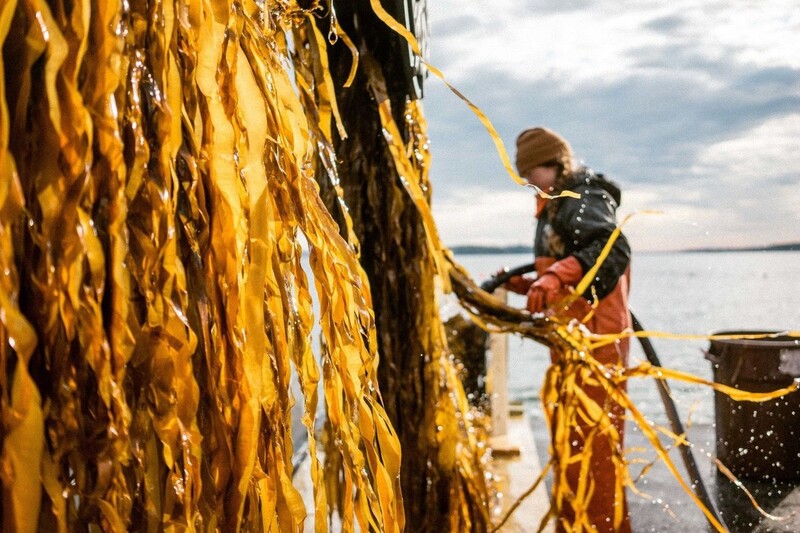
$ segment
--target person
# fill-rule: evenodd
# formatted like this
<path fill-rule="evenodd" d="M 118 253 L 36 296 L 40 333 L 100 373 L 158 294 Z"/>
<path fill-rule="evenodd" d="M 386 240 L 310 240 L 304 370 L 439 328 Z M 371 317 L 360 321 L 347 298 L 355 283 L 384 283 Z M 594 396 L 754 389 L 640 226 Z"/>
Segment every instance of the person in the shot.
<path fill-rule="evenodd" d="M 558 134 L 544 127 L 535 127 L 522 131 L 516 139 L 516 166 L 521 177 L 548 195 L 556 196 L 568 190 L 578 194 L 580 198 L 561 196 L 551 199 L 539 194 L 537 198 L 534 247 L 536 278 L 514 276 L 506 282 L 505 288 L 527 296 L 527 309 L 531 312 L 555 313 L 560 310 L 551 309 L 576 287 L 582 278 L 595 264 L 616 226 L 616 210 L 621 200 L 621 191 L 614 182 L 586 167 L 576 166 L 570 144 Z M 620 234 L 599 269 L 590 287 L 562 313 L 577 319 L 591 316 L 586 325 L 592 333 L 618 333 L 632 327 L 628 303 L 631 251 L 625 236 Z M 600 531 L 631 531 L 625 496 L 615 496 L 616 476 L 609 439 L 595 438 L 592 447 L 591 472 L 596 485 L 587 510 L 589 521 Z M 624 427 L 624 410 L 609 398 L 604 389 L 583 383 L 584 391 L 601 406 L 607 407 L 622 442 Z M 627 365 L 629 342 L 628 338 L 595 349 L 594 357 L 603 364 Z M 569 441 L 575 453 L 581 451 L 586 428 L 571 428 Z M 575 468 L 568 468 L 566 475 L 571 490 L 578 486 L 580 465 L 575 463 Z M 563 522 L 574 523 L 570 505 L 565 505 L 564 516 L 559 517 L 557 529 L 564 530 Z M 615 507 L 621 505 L 623 519 L 620 529 L 614 529 Z M 587 314 L 596 298 L 597 304 L 593 315 Z M 551 352 L 553 363 L 557 362 L 559 354 Z"/>

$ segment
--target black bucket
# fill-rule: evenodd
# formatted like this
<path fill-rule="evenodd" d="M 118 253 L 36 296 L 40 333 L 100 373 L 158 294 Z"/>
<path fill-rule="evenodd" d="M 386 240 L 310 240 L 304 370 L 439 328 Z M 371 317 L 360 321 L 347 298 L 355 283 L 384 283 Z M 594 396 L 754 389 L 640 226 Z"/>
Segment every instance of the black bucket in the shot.
<path fill-rule="evenodd" d="M 737 476 L 742 478 L 789 480 L 800 479 L 800 390 L 768 402 L 737 402 L 722 393 L 715 392 L 716 447 L 718 459 Z M 778 336 L 764 339 L 712 340 L 706 357 L 713 363 L 714 381 L 743 390 L 755 392 L 769 392 L 788 386 L 800 375 L 800 340 L 796 337 Z M 725 331 L 717 335 L 754 335 L 774 332 L 754 331 Z"/>

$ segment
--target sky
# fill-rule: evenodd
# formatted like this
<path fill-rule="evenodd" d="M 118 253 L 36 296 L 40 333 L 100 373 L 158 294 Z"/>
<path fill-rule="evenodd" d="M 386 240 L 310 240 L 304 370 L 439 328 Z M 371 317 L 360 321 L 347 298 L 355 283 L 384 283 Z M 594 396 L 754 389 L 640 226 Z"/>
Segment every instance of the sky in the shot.
<path fill-rule="evenodd" d="M 567 138 L 578 160 L 616 181 L 624 190 L 619 219 L 633 213 L 624 230 L 635 252 L 721 246 L 746 246 L 800 241 L 800 1 L 788 0 L 431 0 L 427 4 L 429 22 L 428 61 L 487 115 L 499 133 L 513 162 L 515 136 L 525 128 L 544 124 Z M 501 245 L 530 244 L 535 224 L 533 191 L 516 184 L 504 169 L 491 138 L 475 115 L 432 74 L 425 81 L 423 104 L 429 127 L 432 157 L 433 210 L 443 242 L 449 246 L 468 244 Z"/>

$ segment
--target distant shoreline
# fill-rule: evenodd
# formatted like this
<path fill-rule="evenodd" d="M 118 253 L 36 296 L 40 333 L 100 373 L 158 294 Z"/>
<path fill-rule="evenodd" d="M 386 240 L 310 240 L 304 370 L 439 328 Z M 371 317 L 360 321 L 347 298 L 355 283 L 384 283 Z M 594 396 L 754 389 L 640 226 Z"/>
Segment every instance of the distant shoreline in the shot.
<path fill-rule="evenodd" d="M 800 251 L 800 242 L 795 243 L 790 243 L 776 244 L 758 247 L 714 247 L 680 250 L 683 251 L 692 253 L 699 252 L 742 252 L 765 251 Z"/>
<path fill-rule="evenodd" d="M 474 245 L 459 245 L 450 248 L 453 253 L 458 254 L 509 254 L 532 253 L 533 245 L 492 246 Z"/>
<path fill-rule="evenodd" d="M 800 242 L 785 243 L 754 247 L 715 247 L 672 250 L 657 251 L 653 253 L 706 253 L 747 252 L 788 251 L 800 251 Z M 454 254 L 470 255 L 489 254 L 511 254 L 532 253 L 532 245 L 489 246 L 487 245 L 459 245 L 450 248 Z"/>

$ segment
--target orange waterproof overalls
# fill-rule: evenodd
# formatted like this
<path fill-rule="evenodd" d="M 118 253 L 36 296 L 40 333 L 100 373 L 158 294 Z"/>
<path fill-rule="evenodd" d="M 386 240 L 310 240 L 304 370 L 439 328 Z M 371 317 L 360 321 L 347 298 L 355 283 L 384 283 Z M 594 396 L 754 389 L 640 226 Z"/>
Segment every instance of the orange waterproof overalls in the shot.
<path fill-rule="evenodd" d="M 614 509 L 616 505 L 623 505 L 623 521 L 618 531 L 624 533 L 630 532 L 630 523 L 625 498 L 620 502 L 615 501 L 616 475 L 612 458 L 612 451 L 606 438 L 595 438 L 592 447 L 591 470 L 595 484 L 595 490 L 589 503 L 588 510 L 589 518 L 599 532 L 613 532 Z M 630 273 L 628 268 L 611 293 L 600 300 L 593 316 L 586 324 L 587 328 L 594 333 L 618 333 L 632 326 L 630 314 L 628 310 L 628 300 Z M 615 402 L 610 401 L 605 391 L 597 386 L 583 385 L 586 394 L 601 406 L 607 406 L 615 426 L 620 435 L 620 446 L 624 435 L 624 410 Z M 629 339 L 621 339 L 618 343 L 606 345 L 595 350 L 594 356 L 600 363 L 627 366 L 629 350 Z M 590 428 L 573 428 L 569 440 L 572 444 L 572 454 L 583 451 L 583 436 Z M 558 262 L 553 258 L 536 258 L 537 273 L 540 275 L 552 268 L 558 269 Z M 576 463 L 567 469 L 567 478 L 572 491 L 578 486 L 580 464 Z M 577 305 L 573 305 L 570 310 L 574 314 L 573 318 L 582 319 L 590 308 L 588 302 L 579 300 Z M 566 516 L 560 517 L 566 519 L 569 524 L 575 522 L 570 509 L 567 509 Z M 556 365 L 559 356 L 558 352 L 551 351 L 551 362 Z M 574 286 L 580 279 L 579 275 L 576 280 L 562 279 L 565 284 Z M 556 530 L 560 532 L 566 531 L 559 521 Z"/>
<path fill-rule="evenodd" d="M 616 474 L 609 442 L 604 438 L 595 438 L 592 445 L 591 472 L 595 485 L 595 490 L 590 500 L 587 511 L 589 519 L 598 532 L 614 532 L 629 533 L 631 529 L 626 500 L 623 493 L 621 502 L 616 496 Z M 633 327 L 628 305 L 630 278 L 630 264 L 628 266 L 613 290 L 599 301 L 594 314 L 585 325 L 593 334 L 618 333 Z M 554 257 L 537 257 L 535 263 L 537 274 L 541 276 L 546 273 L 556 274 L 565 286 L 576 287 L 584 273 L 579 262 L 571 255 L 558 260 Z M 597 386 L 582 385 L 586 394 L 600 405 L 606 407 L 620 436 L 620 447 L 624 434 L 624 411 L 616 402 L 612 402 L 604 390 Z M 618 343 L 606 345 L 595 350 L 594 356 L 600 363 L 609 364 L 627 365 L 629 352 L 629 339 L 622 339 Z M 584 450 L 584 436 L 590 428 L 572 428 L 569 439 L 573 454 Z M 566 312 L 574 318 L 582 320 L 591 308 L 587 300 L 580 298 Z M 572 492 L 578 485 L 580 474 L 580 464 L 576 463 L 567 469 L 566 477 Z M 574 524 L 574 517 L 571 508 L 567 504 L 562 516 L 557 517 L 556 531 L 567 531 L 562 523 Z M 623 506 L 623 519 L 619 529 L 614 529 L 615 506 Z M 557 363 L 559 354 L 551 350 L 552 363 Z M 537 210 L 537 218 L 544 206 L 542 201 Z M 569 290 L 564 289 L 565 296 Z"/>

